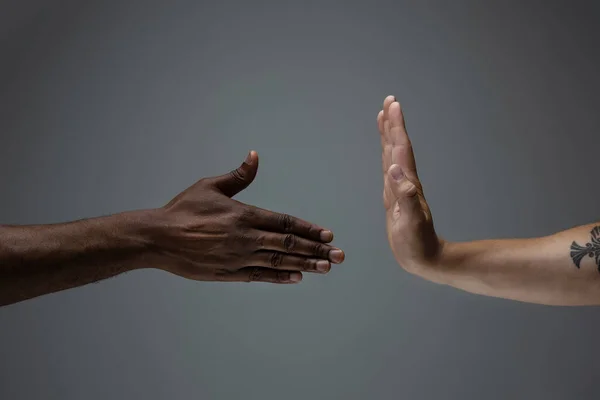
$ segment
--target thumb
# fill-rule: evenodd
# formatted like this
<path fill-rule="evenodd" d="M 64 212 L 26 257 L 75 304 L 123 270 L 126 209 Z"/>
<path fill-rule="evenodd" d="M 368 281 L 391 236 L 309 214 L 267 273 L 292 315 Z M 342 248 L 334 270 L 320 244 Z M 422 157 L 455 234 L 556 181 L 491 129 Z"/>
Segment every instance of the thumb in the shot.
<path fill-rule="evenodd" d="M 419 198 L 417 186 L 407 178 L 399 165 L 393 164 L 388 170 L 386 177 L 390 189 L 393 195 L 393 199 L 390 203 L 396 202 L 398 206 L 398 210 L 401 214 L 410 219 L 423 218 L 424 214 L 421 207 L 421 203 Z"/>
<path fill-rule="evenodd" d="M 232 197 L 248 187 L 252 183 L 256 176 L 258 167 L 258 154 L 254 151 L 250 151 L 246 159 L 241 166 L 233 170 L 228 173 L 211 179 L 213 186 L 227 196 Z"/>

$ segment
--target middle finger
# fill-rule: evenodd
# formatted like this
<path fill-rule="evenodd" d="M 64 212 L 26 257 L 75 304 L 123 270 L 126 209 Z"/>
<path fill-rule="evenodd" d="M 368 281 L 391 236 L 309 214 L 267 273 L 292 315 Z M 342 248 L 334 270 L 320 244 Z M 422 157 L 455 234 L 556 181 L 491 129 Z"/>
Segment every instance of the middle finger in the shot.
<path fill-rule="evenodd" d="M 344 255 L 343 251 L 327 244 L 320 242 L 309 240 L 293 234 L 284 234 L 272 232 L 263 232 L 258 233 L 260 246 L 260 250 L 270 250 L 299 255 L 310 256 L 331 261 L 337 263 L 341 263 L 344 259 Z"/>

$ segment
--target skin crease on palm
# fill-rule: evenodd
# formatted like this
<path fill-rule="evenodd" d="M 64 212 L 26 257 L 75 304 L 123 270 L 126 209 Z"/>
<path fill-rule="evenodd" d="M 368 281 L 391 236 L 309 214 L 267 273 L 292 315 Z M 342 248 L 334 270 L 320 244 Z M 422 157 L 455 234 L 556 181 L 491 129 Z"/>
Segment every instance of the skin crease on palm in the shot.
<path fill-rule="evenodd" d="M 433 265 L 441 253 L 444 241 L 437 237 L 433 223 L 431 212 L 424 196 L 423 189 L 418 176 L 415 159 L 411 143 L 407 133 L 403 113 L 400 105 L 393 96 L 389 96 L 384 99 L 383 108 L 377 116 L 377 123 L 381 138 L 383 178 L 384 182 L 383 201 L 386 211 L 386 220 L 387 236 L 397 262 L 408 271 L 416 273 L 418 269 L 428 265 Z"/>

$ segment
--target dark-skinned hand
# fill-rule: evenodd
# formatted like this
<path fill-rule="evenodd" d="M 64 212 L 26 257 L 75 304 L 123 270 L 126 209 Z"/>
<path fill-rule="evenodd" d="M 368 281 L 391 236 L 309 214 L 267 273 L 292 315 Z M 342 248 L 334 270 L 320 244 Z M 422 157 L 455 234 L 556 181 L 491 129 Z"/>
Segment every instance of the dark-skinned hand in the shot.
<path fill-rule="evenodd" d="M 242 203 L 231 198 L 251 184 L 257 174 L 258 156 L 253 150 L 240 167 L 222 176 L 202 179 L 176 197 L 164 207 L 156 210 L 153 218 L 155 225 L 152 229 L 152 243 L 160 257 L 157 267 L 186 278 L 203 281 L 242 282 L 299 283 L 302 279 L 302 272 L 325 273 L 330 271 L 332 263 L 341 263 L 344 259 L 344 252 L 330 245 L 334 233 L 319 226 L 295 217 L 266 210 Z"/>

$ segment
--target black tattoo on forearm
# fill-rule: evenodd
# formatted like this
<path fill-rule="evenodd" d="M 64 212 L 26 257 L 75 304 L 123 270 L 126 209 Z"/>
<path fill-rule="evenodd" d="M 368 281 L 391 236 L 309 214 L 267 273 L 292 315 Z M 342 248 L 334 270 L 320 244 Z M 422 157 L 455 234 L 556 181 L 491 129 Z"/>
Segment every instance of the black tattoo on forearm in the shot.
<path fill-rule="evenodd" d="M 581 260 L 587 255 L 591 258 L 595 258 L 595 262 L 598 268 L 599 273 L 600 271 L 600 226 L 597 226 L 592 229 L 591 234 L 591 241 L 584 246 L 580 245 L 574 241 L 571 245 L 570 250 L 570 255 L 576 267 L 580 268 Z"/>

